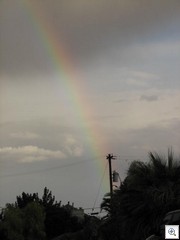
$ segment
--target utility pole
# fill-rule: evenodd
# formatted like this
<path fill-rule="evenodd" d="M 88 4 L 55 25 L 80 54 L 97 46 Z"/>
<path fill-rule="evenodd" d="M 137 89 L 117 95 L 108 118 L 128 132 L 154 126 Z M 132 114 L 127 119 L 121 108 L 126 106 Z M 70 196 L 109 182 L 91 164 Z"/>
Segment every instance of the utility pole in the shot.
<path fill-rule="evenodd" d="M 112 176 L 112 171 L 111 160 L 116 158 L 112 155 L 114 154 L 108 154 L 106 157 L 107 161 L 108 159 L 109 165 L 109 174 L 110 188 L 110 194 L 112 200 L 113 189 Z"/>

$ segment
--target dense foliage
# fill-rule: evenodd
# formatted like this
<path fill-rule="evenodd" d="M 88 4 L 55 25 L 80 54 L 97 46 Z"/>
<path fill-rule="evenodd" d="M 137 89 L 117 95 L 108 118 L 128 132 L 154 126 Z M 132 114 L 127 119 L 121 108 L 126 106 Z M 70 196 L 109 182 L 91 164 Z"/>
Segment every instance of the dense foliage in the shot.
<path fill-rule="evenodd" d="M 169 151 L 167 159 L 155 153 L 149 153 L 150 161 L 147 163 L 138 161 L 134 161 L 130 166 L 126 177 L 119 190 L 115 191 L 111 200 L 108 196 L 105 196 L 101 207 L 109 211 L 109 215 L 106 220 L 105 224 L 109 226 L 110 232 L 113 227 L 115 234 L 115 239 L 127 240 L 132 239 L 136 240 L 144 239 L 152 233 L 156 233 L 159 229 L 160 224 L 166 212 L 180 208 L 180 168 L 179 159 L 174 159 L 172 151 Z"/>
<path fill-rule="evenodd" d="M 72 216 L 71 211 L 73 207 L 69 205 L 61 206 L 61 202 L 57 202 L 51 192 L 45 187 L 43 197 L 40 199 L 37 193 L 30 194 L 23 192 L 21 196 L 17 196 L 17 201 L 13 204 L 7 204 L 6 207 L 1 214 L 0 231 L 0 238 L 6 240 L 38 240 L 51 239 L 56 236 L 60 235 L 66 232 L 71 232 L 79 230 L 83 227 L 83 222 L 80 222 L 76 216 Z"/>

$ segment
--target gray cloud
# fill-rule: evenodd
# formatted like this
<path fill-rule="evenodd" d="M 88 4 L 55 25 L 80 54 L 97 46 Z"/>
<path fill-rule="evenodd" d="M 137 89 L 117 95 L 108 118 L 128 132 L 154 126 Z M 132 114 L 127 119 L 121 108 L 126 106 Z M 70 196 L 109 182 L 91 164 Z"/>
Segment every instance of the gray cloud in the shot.
<path fill-rule="evenodd" d="M 56 159 L 63 159 L 66 157 L 64 153 L 60 151 L 54 151 L 47 149 L 39 148 L 36 146 L 21 146 L 16 148 L 12 147 L 8 147 L 0 148 L 0 152 L 1 160 L 8 160 L 23 163 L 21 162 L 26 162 L 43 161 L 51 159 L 51 160 Z"/>
<path fill-rule="evenodd" d="M 146 95 L 142 95 L 140 98 L 141 101 L 149 101 L 147 102 L 157 101 L 159 99 L 157 95 L 148 95 L 150 96 Z"/>
<path fill-rule="evenodd" d="M 54 34 L 60 45 L 66 49 L 65 45 L 67 44 L 67 49 L 75 56 L 76 60 L 83 61 L 92 58 L 114 46 L 123 50 L 125 45 L 139 41 L 142 42 L 149 39 L 153 36 L 168 31 L 168 27 L 172 26 L 175 28 L 180 25 L 172 25 L 179 21 L 179 15 L 180 5 L 178 0 L 171 2 L 167 0 L 159 1 L 152 0 L 150 4 L 145 1 L 139 0 L 135 2 L 131 0 L 111 1 L 104 0 L 96 1 L 85 1 L 79 0 L 73 1 L 53 1 L 53 5 L 50 0 L 40 1 L 32 1 L 29 5 L 29 9 L 21 4 L 20 1 L 11 1 L 7 0 L 1 2 L 1 41 L 1 73 L 8 74 L 11 72 L 20 75 L 43 74 L 49 74 L 54 71 L 54 64 L 48 56 L 48 51 L 44 51 L 48 45 L 41 32 L 41 28 L 49 24 L 51 31 L 48 32 L 46 38 L 51 37 L 50 34 Z M 43 26 L 40 25 L 43 21 Z"/>
<path fill-rule="evenodd" d="M 128 101 L 124 99 L 120 99 L 113 101 L 116 103 L 120 103 Z"/>
<path fill-rule="evenodd" d="M 27 132 L 14 132 L 10 133 L 10 137 L 17 139 L 22 139 L 24 140 L 29 139 L 33 139 L 31 140 L 39 138 L 39 135 L 35 133 L 26 131 Z"/>
<path fill-rule="evenodd" d="M 69 126 L 64 124 L 59 123 L 58 124 L 58 120 L 39 120 L 34 121 L 30 121 L 10 122 L 5 124 L 1 124 L 0 131 L 1 138 L 0 139 L 0 148 L 4 153 L 5 149 L 7 153 L 17 152 L 21 152 L 26 153 L 26 150 L 30 152 L 28 156 L 32 155 L 32 156 L 35 161 L 36 159 L 36 151 L 37 153 L 37 158 L 39 155 L 41 159 L 41 151 L 42 153 L 42 159 L 46 160 L 46 154 L 47 156 L 49 151 L 49 159 L 55 159 L 56 153 L 60 159 L 63 155 L 69 158 L 80 158 L 84 154 L 85 148 L 85 144 L 86 140 L 78 127 Z M 13 158 L 13 154 L 11 154 L 9 158 Z M 62 156 L 59 156 L 61 152 Z M 31 153 L 30 150 L 32 150 L 32 154 Z M 59 122 L 61 122 L 60 118 Z"/>
<path fill-rule="evenodd" d="M 179 155 L 180 153 L 180 144 L 179 146 L 180 138 L 179 132 L 180 130 L 180 119 L 176 119 L 172 118 L 172 119 L 167 120 L 138 129 L 130 129 L 123 131 L 118 131 L 117 129 L 113 132 L 113 136 L 116 140 L 112 148 L 112 152 L 122 155 L 130 155 L 134 156 L 134 159 L 138 157 L 142 160 L 147 160 L 147 155 L 149 151 L 156 151 L 161 153 L 166 154 L 168 147 L 172 146 L 176 154 Z"/>

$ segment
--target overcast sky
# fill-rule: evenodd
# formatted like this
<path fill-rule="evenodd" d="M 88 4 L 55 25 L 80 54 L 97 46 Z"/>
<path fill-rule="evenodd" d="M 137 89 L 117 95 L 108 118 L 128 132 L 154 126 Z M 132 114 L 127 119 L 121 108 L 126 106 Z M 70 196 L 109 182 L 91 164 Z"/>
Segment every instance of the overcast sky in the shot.
<path fill-rule="evenodd" d="M 180 154 L 180 66 L 180 0 L 97 0 L 73 0 L 1 0 L 0 5 L 0 178 L 0 205 L 15 201 L 15 196 L 25 192 L 37 192 L 41 194 L 45 186 L 52 190 L 58 200 L 62 200 L 64 204 L 68 201 L 74 202 L 77 207 L 92 207 L 100 188 L 100 192 L 96 205 L 100 203 L 104 194 L 108 191 L 108 168 L 103 179 L 103 173 L 107 162 L 106 155 L 111 152 L 119 158 L 113 162 L 113 168 L 120 172 L 121 179 L 125 176 L 128 166 L 133 159 L 147 160 L 148 151 L 155 151 L 166 154 L 168 147 L 172 146 L 176 154 Z M 52 39 L 63 50 L 57 53 Z"/>

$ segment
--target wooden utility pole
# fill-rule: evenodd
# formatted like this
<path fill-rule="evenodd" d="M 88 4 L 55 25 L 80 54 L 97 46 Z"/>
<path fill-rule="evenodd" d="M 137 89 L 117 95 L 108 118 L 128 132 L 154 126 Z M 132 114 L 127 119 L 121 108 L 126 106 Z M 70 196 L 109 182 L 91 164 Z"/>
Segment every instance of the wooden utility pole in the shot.
<path fill-rule="evenodd" d="M 114 154 L 108 154 L 106 157 L 107 161 L 108 159 L 109 165 L 109 174 L 110 188 L 110 195 L 112 199 L 113 190 L 112 175 L 112 171 L 111 160 L 116 158 L 112 155 Z"/>

